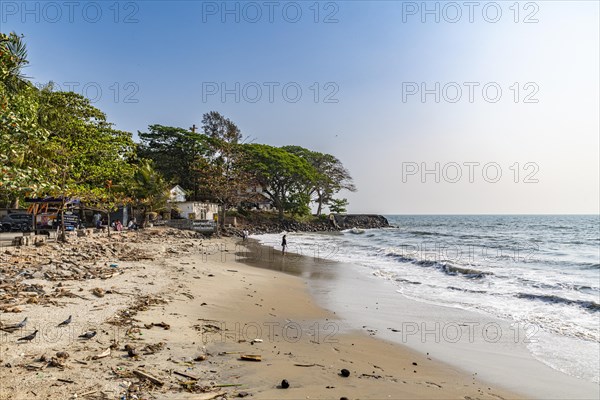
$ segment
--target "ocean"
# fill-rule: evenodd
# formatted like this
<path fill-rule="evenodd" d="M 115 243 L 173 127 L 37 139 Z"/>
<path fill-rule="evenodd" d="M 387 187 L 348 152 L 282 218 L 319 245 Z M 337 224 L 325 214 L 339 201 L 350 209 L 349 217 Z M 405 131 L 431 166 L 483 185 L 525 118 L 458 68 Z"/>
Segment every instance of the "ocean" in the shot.
<path fill-rule="evenodd" d="M 430 215 L 407 216 L 391 215 L 386 217 L 393 227 L 382 229 L 354 229 L 331 233 L 288 233 L 289 251 L 307 256 L 355 264 L 361 272 L 392 283 L 389 290 L 416 301 L 474 311 L 518 324 L 529 338 L 527 348 L 533 357 L 553 368 L 572 376 L 599 383 L 600 325 L 600 215 Z M 280 233 L 254 236 L 262 243 L 278 248 L 281 241 Z"/>

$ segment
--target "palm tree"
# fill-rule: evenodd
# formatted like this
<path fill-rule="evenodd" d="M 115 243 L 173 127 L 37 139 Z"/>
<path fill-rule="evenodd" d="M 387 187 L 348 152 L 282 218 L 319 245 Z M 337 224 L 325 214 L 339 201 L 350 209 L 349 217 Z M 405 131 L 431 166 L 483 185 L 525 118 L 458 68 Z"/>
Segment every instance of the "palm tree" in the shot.
<path fill-rule="evenodd" d="M 27 51 L 26 46 L 22 39 L 22 37 L 13 32 L 8 35 L 4 34 L 0 34 L 0 54 L 4 65 L 1 70 L 0 78 L 9 92 L 17 92 L 23 88 L 23 86 L 29 84 L 28 77 L 23 74 L 22 69 L 28 64 L 27 57 Z"/>
<path fill-rule="evenodd" d="M 144 211 L 142 225 L 146 223 L 146 213 L 164 208 L 169 198 L 169 194 L 168 184 L 160 173 L 155 170 L 149 161 L 145 160 L 138 166 L 133 178 L 134 180 L 132 193 L 137 205 L 142 207 Z"/>

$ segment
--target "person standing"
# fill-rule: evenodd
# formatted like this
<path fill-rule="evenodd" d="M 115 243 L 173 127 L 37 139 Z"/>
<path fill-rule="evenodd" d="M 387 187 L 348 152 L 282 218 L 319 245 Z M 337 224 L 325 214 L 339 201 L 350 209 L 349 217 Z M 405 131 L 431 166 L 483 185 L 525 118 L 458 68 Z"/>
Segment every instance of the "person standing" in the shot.
<path fill-rule="evenodd" d="M 100 213 L 98 212 L 94 215 L 93 220 L 94 224 L 97 229 L 100 229 L 101 227 L 101 223 L 102 217 Z"/>
<path fill-rule="evenodd" d="M 287 244 L 286 235 L 283 235 L 281 246 L 282 246 L 282 255 L 285 255 L 285 252 L 287 248 Z"/>

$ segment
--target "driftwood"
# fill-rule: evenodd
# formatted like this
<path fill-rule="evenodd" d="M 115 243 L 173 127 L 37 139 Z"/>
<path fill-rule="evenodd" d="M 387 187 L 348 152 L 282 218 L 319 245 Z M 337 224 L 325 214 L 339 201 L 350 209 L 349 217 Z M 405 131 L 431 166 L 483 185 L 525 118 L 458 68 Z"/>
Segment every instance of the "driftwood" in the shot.
<path fill-rule="evenodd" d="M 258 361 L 256 362 L 262 361 L 261 356 L 262 355 L 256 355 L 244 354 L 240 356 L 241 361 L 242 360 L 249 361 Z"/>
<path fill-rule="evenodd" d="M 163 386 L 164 382 L 158 378 L 155 377 L 143 371 L 139 370 L 134 370 L 133 373 L 137 376 L 142 379 L 148 380 L 153 383 L 159 386 Z"/>
<path fill-rule="evenodd" d="M 191 379 L 196 381 L 200 379 L 199 377 L 183 372 L 176 371 L 172 371 L 176 374 L 183 377 Z"/>

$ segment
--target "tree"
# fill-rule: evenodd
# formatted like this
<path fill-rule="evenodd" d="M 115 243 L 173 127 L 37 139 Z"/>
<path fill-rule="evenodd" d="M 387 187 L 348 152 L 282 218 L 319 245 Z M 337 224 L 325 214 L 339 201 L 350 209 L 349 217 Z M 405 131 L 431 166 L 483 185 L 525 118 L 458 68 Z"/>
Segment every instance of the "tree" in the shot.
<path fill-rule="evenodd" d="M 192 200 L 200 200 L 204 194 L 200 185 L 201 175 L 198 165 L 202 164 L 209 151 L 206 136 L 182 128 L 166 126 L 156 124 L 148 126 L 148 132 L 138 132 L 141 142 L 138 151 L 138 157 L 152 160 L 157 171 L 161 173 L 169 183 L 179 185 L 191 193 Z"/>
<path fill-rule="evenodd" d="M 45 145 L 43 160 L 48 170 L 48 178 L 53 187 L 44 194 L 64 198 L 75 197 L 87 202 L 101 204 L 109 212 L 125 202 L 127 198 L 125 189 L 134 172 L 134 166 L 131 162 L 135 154 L 135 144 L 130 133 L 113 129 L 112 124 L 108 123 L 104 114 L 92 105 L 87 98 L 72 92 L 55 92 L 50 89 L 41 91 L 39 120 L 49 132 L 48 141 Z M 64 202 L 60 212 L 64 211 Z"/>
<path fill-rule="evenodd" d="M 352 178 L 339 159 L 332 155 L 312 151 L 299 146 L 284 146 L 283 149 L 308 161 L 315 169 L 317 173 L 311 187 L 306 191 L 317 205 L 317 215 L 321 215 L 323 205 L 328 204 L 333 198 L 333 196 L 342 190 L 347 190 L 352 192 L 356 191 Z"/>
<path fill-rule="evenodd" d="M 15 208 L 19 207 L 19 199 L 27 195 L 32 195 L 43 192 L 50 188 L 42 158 L 43 145 L 47 142 L 48 132 L 38 122 L 39 100 L 38 91 L 26 78 L 22 73 L 22 69 L 27 65 L 27 53 L 25 45 L 20 37 L 13 33 L 7 35 L 0 32 L 0 196 Z"/>
<path fill-rule="evenodd" d="M 243 147 L 247 157 L 246 170 L 252 173 L 256 179 L 279 212 L 279 218 L 283 219 L 285 211 L 297 208 L 297 201 L 301 202 L 308 206 L 309 197 L 302 196 L 308 186 L 312 184 L 316 178 L 317 172 L 306 160 L 283 149 L 263 144 L 248 144 Z"/>
<path fill-rule="evenodd" d="M 146 220 L 146 213 L 163 209 L 166 205 L 170 196 L 169 188 L 168 184 L 160 173 L 153 168 L 151 160 L 142 160 L 134 173 L 132 182 L 129 190 L 135 206 L 143 208 L 144 212 L 141 224 L 144 225 Z"/>
<path fill-rule="evenodd" d="M 346 211 L 346 207 L 347 207 L 349 203 L 348 203 L 347 199 L 343 198 L 344 199 L 331 199 L 329 206 L 330 212 L 335 213 L 345 213 Z"/>
<path fill-rule="evenodd" d="M 203 114 L 202 125 L 203 132 L 208 136 L 212 138 L 216 138 L 227 143 L 236 144 L 240 142 L 242 138 L 241 132 L 237 125 L 227 118 L 215 111 L 213 111 Z"/>
<path fill-rule="evenodd" d="M 208 149 L 208 156 L 203 164 L 198 166 L 203 172 L 203 183 L 213 199 L 219 203 L 221 214 L 219 218 L 220 225 L 224 228 L 226 211 L 230 206 L 239 204 L 244 199 L 246 191 L 252 180 L 251 174 L 243 168 L 246 154 L 241 151 L 240 142 L 242 135 L 240 130 L 234 122 L 215 111 L 203 114 L 202 123 L 202 130 L 207 137 Z"/>

